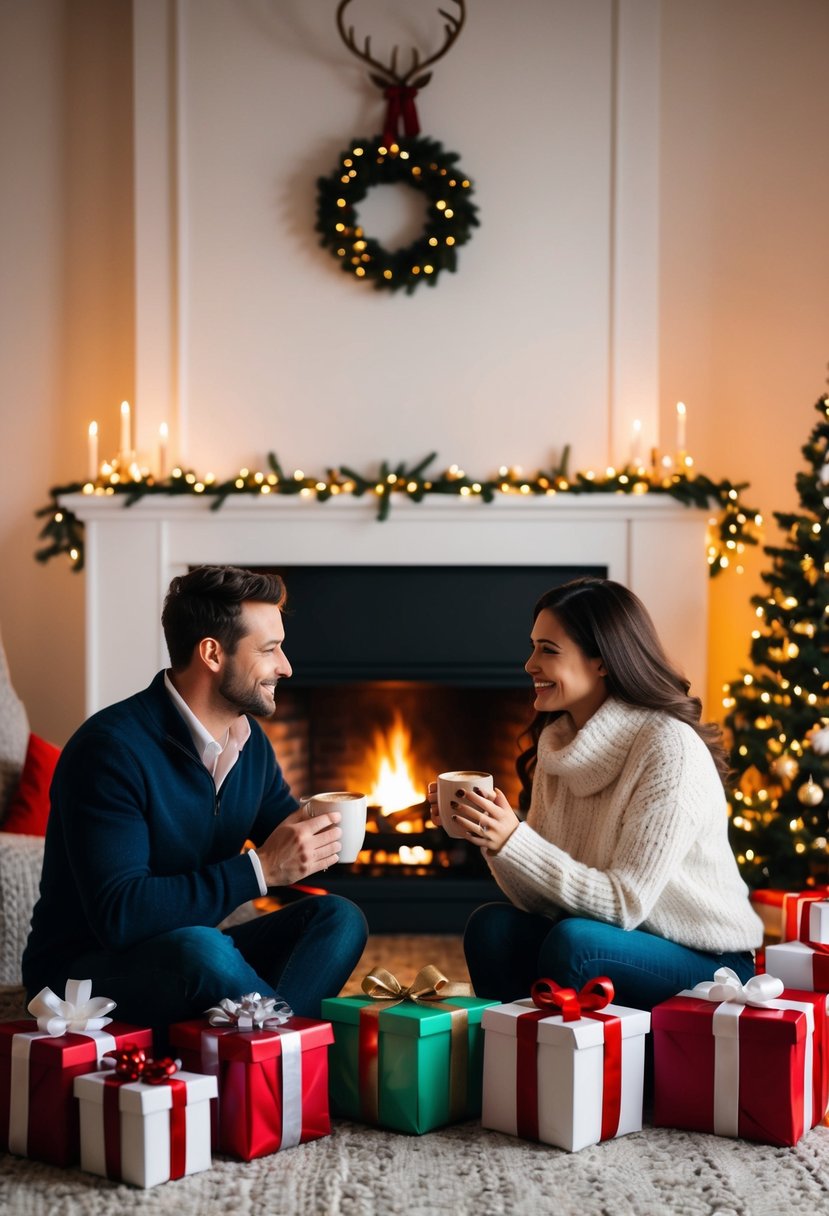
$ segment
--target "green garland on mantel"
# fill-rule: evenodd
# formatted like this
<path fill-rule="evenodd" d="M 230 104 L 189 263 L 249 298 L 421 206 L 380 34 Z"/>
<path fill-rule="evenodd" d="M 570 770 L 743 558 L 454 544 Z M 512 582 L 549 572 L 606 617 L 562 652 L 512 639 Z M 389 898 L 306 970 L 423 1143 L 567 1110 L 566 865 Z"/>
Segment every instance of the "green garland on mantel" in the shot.
<path fill-rule="evenodd" d="M 566 469 L 570 448 L 566 448 L 559 467 L 527 478 L 518 469 L 503 467 L 486 479 L 476 479 L 454 465 L 437 476 L 428 477 L 425 472 L 436 456 L 434 452 L 412 467 L 383 461 L 377 475 L 367 476 L 345 466 L 327 470 L 325 478 L 313 478 L 298 470 L 286 474 L 274 453 L 268 453 L 268 473 L 243 469 L 235 478 L 220 482 L 176 467 L 168 480 L 157 480 L 149 473 L 123 478 L 116 469 L 96 482 L 77 482 L 50 489 L 51 503 L 36 512 L 36 517 L 49 517 L 38 538 L 48 542 L 34 554 L 41 563 L 65 553 L 77 572 L 84 566 L 84 534 L 82 522 L 70 511 L 60 505 L 59 498 L 74 493 L 124 497 L 126 508 L 150 495 L 211 497 L 211 510 L 218 510 L 230 496 L 297 495 L 323 502 L 342 494 L 360 497 L 371 493 L 377 500 L 377 521 L 387 520 L 395 495 L 417 503 L 428 495 L 476 497 L 489 504 L 498 495 L 533 497 L 566 494 L 662 494 L 691 507 L 721 509 L 718 519 L 713 522 L 707 557 L 712 578 L 738 560 L 746 545 L 758 545 L 754 528 L 763 522 L 759 513 L 743 504 L 740 496 L 748 483 L 716 482 L 689 469 L 668 474 L 629 465 L 620 470 L 611 468 L 601 475 L 589 471 L 568 475 Z"/>

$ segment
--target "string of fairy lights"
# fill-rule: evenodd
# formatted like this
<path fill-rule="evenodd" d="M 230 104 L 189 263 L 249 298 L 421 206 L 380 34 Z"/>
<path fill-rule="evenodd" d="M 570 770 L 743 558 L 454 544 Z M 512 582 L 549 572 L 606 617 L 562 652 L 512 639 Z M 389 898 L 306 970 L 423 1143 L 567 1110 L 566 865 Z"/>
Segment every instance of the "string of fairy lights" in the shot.
<path fill-rule="evenodd" d="M 559 467 L 527 477 L 520 468 L 503 465 L 487 477 L 472 476 L 455 464 L 432 476 L 427 471 L 437 457 L 434 452 L 413 466 L 383 462 L 376 473 L 362 473 L 347 467 L 329 468 L 322 476 L 310 476 L 301 469 L 286 472 L 274 453 L 268 454 L 266 470 L 241 469 L 234 477 L 219 481 L 211 472 L 203 475 L 175 466 L 167 477 L 157 476 L 128 457 L 102 462 L 96 477 L 50 489 L 51 502 L 36 513 L 47 520 L 39 536 L 45 542 L 35 555 L 41 563 L 65 554 L 76 571 L 84 568 L 83 523 L 59 500 L 74 493 L 96 496 L 123 496 L 127 508 L 151 495 L 190 496 L 211 499 L 211 509 L 218 510 L 228 498 L 242 496 L 291 496 L 323 503 L 342 496 L 364 497 L 375 505 L 377 521 L 387 520 L 395 501 L 418 503 L 428 496 L 452 496 L 492 503 L 499 495 L 533 499 L 585 494 L 666 495 L 686 505 L 706 509 L 719 508 L 719 514 L 710 518 L 707 559 L 712 577 L 730 566 L 741 572 L 741 557 L 748 545 L 758 545 L 757 529 L 763 522 L 759 513 L 742 502 L 741 494 L 747 485 L 713 480 L 694 471 L 692 458 L 684 455 L 681 466 L 670 471 L 653 456 L 651 467 L 638 464 L 568 474 L 569 448 L 565 448 Z"/>

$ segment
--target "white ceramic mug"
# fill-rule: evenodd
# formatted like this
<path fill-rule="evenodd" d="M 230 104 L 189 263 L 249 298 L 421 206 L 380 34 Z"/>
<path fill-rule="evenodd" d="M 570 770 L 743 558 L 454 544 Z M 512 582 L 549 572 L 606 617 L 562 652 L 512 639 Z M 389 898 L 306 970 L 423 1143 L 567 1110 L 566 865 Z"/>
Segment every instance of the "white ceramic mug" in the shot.
<path fill-rule="evenodd" d="M 492 774 L 480 771 L 460 770 L 440 774 L 437 779 L 438 807 L 442 826 L 449 836 L 459 839 L 466 838 L 466 831 L 452 820 L 452 814 L 459 813 L 450 806 L 451 801 L 461 802 L 461 808 L 466 805 L 458 795 L 459 790 L 469 791 L 476 787 L 486 793 L 492 793 L 494 789 L 494 782 Z"/>
<path fill-rule="evenodd" d="M 315 815 L 337 811 L 340 815 L 340 827 L 342 834 L 340 851 L 337 861 L 341 863 L 353 863 L 362 849 L 365 834 L 367 810 L 367 798 L 365 794 L 353 791 L 332 791 L 313 795 L 309 802 L 310 814 Z"/>

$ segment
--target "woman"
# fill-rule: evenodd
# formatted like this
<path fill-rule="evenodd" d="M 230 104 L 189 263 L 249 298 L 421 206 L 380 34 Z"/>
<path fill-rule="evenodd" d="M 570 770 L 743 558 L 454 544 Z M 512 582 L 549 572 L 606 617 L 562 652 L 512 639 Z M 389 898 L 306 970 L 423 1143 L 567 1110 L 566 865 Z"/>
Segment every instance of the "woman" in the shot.
<path fill-rule="evenodd" d="M 464 948 L 475 993 L 508 1002 L 528 995 L 532 981 L 543 976 L 577 989 L 597 974 L 610 976 L 618 1003 L 646 1009 L 728 965 L 745 981 L 753 974 L 752 949 L 762 944 L 762 924 L 751 907 L 727 838 L 727 810 L 723 786 L 727 765 L 717 728 L 700 724 L 701 704 L 665 655 L 647 611 L 635 595 L 618 583 L 593 577 L 576 579 L 545 594 L 536 606 L 527 671 L 534 683 L 536 717 L 530 729 L 531 745 L 518 759 L 523 821 L 498 789 L 492 796 L 473 794 L 453 805 L 453 818 L 483 854 L 508 903 L 488 903 L 474 912 L 465 931 Z M 431 790 L 432 820 L 439 821 Z"/>

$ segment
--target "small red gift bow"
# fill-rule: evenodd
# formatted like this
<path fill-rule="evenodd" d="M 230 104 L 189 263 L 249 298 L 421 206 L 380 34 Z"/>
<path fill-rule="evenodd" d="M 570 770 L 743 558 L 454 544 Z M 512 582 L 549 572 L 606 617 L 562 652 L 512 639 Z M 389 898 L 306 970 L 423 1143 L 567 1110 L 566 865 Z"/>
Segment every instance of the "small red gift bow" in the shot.
<path fill-rule="evenodd" d="M 169 1084 L 172 1091 L 172 1105 L 170 1109 L 170 1180 L 184 1177 L 186 1169 L 186 1118 L 187 1090 L 185 1081 L 173 1077 L 182 1063 L 167 1056 L 157 1060 L 148 1057 L 145 1050 L 129 1042 L 114 1052 L 107 1053 L 101 1061 L 115 1074 L 105 1078 L 104 1101 L 104 1135 L 107 1176 L 114 1181 L 121 1178 L 121 1145 L 118 1091 L 123 1084 L 140 1081 L 152 1085 Z"/>
<path fill-rule="evenodd" d="M 614 986 L 609 977 L 599 976 L 588 981 L 578 992 L 572 988 L 563 988 L 550 979 L 541 978 L 532 985 L 531 998 L 538 1008 L 518 1016 L 516 1030 L 517 1043 L 516 1100 L 517 1134 L 526 1139 L 539 1140 L 538 1104 L 537 1049 L 538 1022 L 559 1013 L 565 1023 L 587 1017 L 604 1022 L 602 1115 L 601 1124 L 601 1140 L 612 1138 L 618 1129 L 621 1107 L 621 1021 L 617 1016 L 599 1012 L 613 1000 Z"/>

